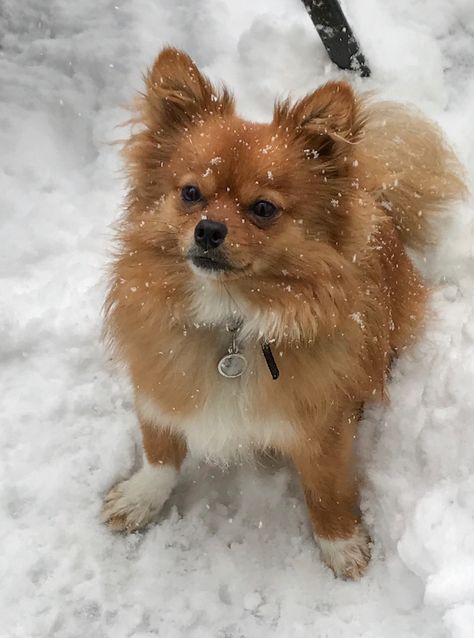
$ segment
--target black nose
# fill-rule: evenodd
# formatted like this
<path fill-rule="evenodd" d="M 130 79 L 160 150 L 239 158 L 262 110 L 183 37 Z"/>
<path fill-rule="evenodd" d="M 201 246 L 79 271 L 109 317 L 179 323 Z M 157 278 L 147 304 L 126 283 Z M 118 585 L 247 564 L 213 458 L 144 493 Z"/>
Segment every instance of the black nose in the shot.
<path fill-rule="evenodd" d="M 195 226 L 194 236 L 196 244 L 206 251 L 217 247 L 222 244 L 228 232 L 227 227 L 224 223 L 207 220 L 202 220 Z"/>

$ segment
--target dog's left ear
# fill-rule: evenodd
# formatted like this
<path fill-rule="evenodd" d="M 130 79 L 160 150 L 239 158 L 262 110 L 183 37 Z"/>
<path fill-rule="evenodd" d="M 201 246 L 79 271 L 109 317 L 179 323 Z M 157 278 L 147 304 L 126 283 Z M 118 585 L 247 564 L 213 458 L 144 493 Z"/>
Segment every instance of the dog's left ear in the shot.
<path fill-rule="evenodd" d="M 344 82 L 330 82 L 300 100 L 292 106 L 287 102 L 277 106 L 275 110 L 274 122 L 293 130 L 296 136 L 303 139 L 308 151 L 314 155 L 325 157 L 336 155 L 353 141 L 358 131 L 357 117 L 358 113 L 358 104 L 356 96 L 348 83 Z"/>
<path fill-rule="evenodd" d="M 226 90 L 218 91 L 205 76 L 201 74 L 194 62 L 186 53 L 173 48 L 164 48 L 155 61 L 146 78 L 146 102 L 150 110 L 149 114 L 153 120 L 152 124 L 168 130 L 181 131 L 193 123 L 197 116 L 204 117 L 210 114 L 224 111 L 233 108 L 233 99 Z"/>

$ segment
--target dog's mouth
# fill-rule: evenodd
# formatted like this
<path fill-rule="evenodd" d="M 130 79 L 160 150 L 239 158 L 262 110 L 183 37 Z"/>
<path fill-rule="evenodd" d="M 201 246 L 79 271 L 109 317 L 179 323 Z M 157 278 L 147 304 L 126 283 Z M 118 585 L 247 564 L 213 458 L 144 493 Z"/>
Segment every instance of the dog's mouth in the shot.
<path fill-rule="evenodd" d="M 221 253 L 213 253 L 210 251 L 200 253 L 192 252 L 188 255 L 188 257 L 194 266 L 199 269 L 205 271 L 217 273 L 220 272 L 228 272 L 234 270 L 233 266 L 230 263 Z"/>

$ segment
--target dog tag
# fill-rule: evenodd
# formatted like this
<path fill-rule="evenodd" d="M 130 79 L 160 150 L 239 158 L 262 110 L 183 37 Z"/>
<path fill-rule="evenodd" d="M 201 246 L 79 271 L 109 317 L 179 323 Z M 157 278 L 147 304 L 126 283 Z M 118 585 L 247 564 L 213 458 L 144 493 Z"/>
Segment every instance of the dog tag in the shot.
<path fill-rule="evenodd" d="M 218 370 L 221 375 L 226 378 L 238 378 L 244 373 L 247 368 L 247 360 L 241 353 L 231 353 L 222 357 L 218 363 Z"/>

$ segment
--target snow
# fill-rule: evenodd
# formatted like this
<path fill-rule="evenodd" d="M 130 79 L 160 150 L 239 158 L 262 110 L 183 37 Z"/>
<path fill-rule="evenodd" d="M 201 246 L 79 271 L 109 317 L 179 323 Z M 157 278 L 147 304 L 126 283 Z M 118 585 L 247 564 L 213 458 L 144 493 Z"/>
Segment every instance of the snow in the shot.
<path fill-rule="evenodd" d="M 360 446 L 364 483 L 362 505 L 375 543 L 373 560 L 366 578 L 356 583 L 337 581 L 321 562 L 311 534 L 301 492 L 293 472 L 281 462 L 221 471 L 189 462 L 158 525 L 131 537 L 113 536 L 98 520 L 103 495 L 113 482 L 129 475 L 138 457 L 138 437 L 128 386 L 109 362 L 100 343 L 100 310 L 113 221 L 119 212 L 124 187 L 117 146 L 111 143 L 127 133 L 116 126 L 128 117 L 123 107 L 141 87 L 141 74 L 165 42 L 186 49 L 214 80 L 224 79 L 236 93 L 243 115 L 259 119 L 267 118 L 276 95 L 300 95 L 326 80 L 346 76 L 331 65 L 300 0 L 225 1 L 221 0 L 92 1 L 4 0 L 0 28 L 0 195 L 1 201 L 0 305 L 1 463 L 0 514 L 1 638 L 137 638 L 282 637 L 471 638 L 474 625 L 474 229 L 472 201 L 456 209 L 451 227 L 445 227 L 440 248 L 420 262 L 434 288 L 432 314 L 426 336 L 395 365 L 390 386 L 392 404 L 368 409 L 361 427 Z M 350 76 L 356 87 L 375 89 L 386 97 L 413 102 L 440 123 L 473 177 L 474 151 L 474 5 L 471 0 L 346 0 L 344 6 L 374 73 L 368 80 Z"/>

